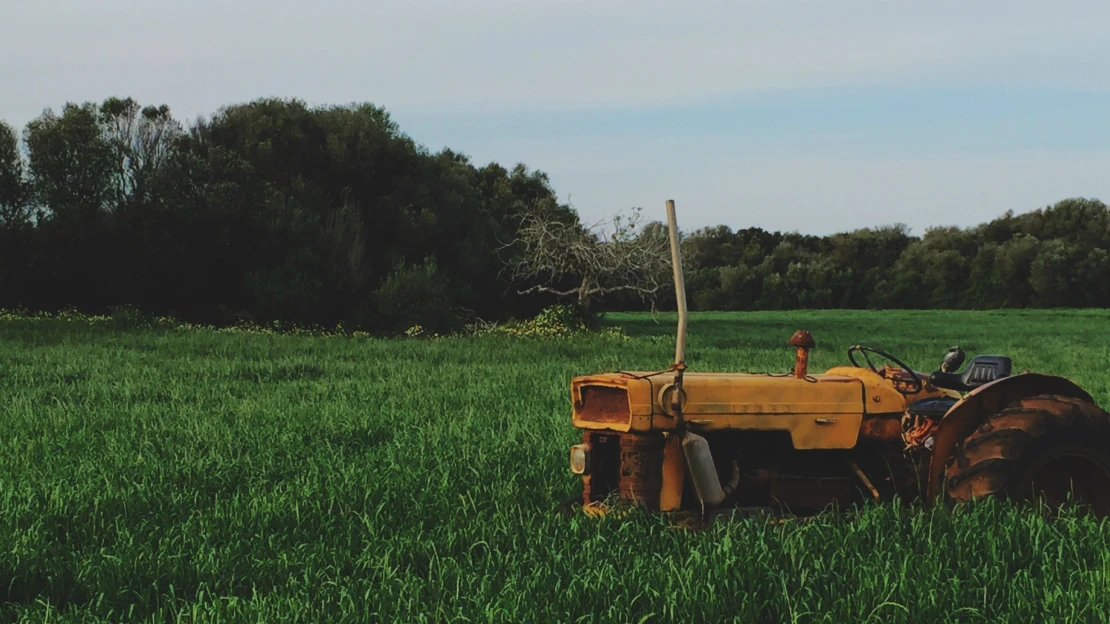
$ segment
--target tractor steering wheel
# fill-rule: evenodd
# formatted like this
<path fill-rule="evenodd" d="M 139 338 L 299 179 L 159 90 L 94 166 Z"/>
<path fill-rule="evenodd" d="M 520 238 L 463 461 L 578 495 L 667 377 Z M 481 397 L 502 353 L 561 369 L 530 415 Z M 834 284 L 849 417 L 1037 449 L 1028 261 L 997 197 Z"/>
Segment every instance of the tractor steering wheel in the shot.
<path fill-rule="evenodd" d="M 869 347 L 857 344 L 848 348 L 848 357 L 853 366 L 859 368 L 863 367 L 855 360 L 854 353 L 858 351 L 862 354 L 869 368 L 877 374 L 881 374 L 866 354 L 869 352 L 878 355 L 898 365 L 911 381 L 906 381 L 913 386 L 911 390 L 907 392 L 902 390 L 896 384 L 895 389 L 906 395 L 916 394 L 922 391 L 923 387 L 923 383 L 920 377 L 907 365 L 888 353 Z"/>

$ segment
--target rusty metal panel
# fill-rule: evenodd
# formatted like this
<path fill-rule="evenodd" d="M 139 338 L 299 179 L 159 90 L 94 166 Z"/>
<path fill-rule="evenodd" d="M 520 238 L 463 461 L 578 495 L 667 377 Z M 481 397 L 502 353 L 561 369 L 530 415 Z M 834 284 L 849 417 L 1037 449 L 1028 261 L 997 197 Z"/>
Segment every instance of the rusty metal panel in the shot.
<path fill-rule="evenodd" d="M 579 419 L 585 421 L 610 424 L 626 424 L 630 421 L 631 415 L 627 389 L 617 387 L 589 385 L 581 387 L 580 396 L 580 401 L 576 407 Z"/>
<path fill-rule="evenodd" d="M 610 373 L 576 377 L 571 381 L 572 422 L 575 427 L 585 429 L 606 429 L 614 431 L 645 431 L 651 429 L 651 382 L 645 379 L 636 379 L 625 374 Z M 623 402 L 616 397 L 624 395 Z"/>
<path fill-rule="evenodd" d="M 634 504 L 644 505 L 653 510 L 658 510 L 663 479 L 664 439 L 661 434 L 635 434 L 628 433 L 620 435 L 620 474 L 619 487 L 621 499 Z"/>
<path fill-rule="evenodd" d="M 901 441 L 903 436 L 902 413 L 893 414 L 871 414 L 864 416 L 861 425 L 859 443 L 878 444 Z"/>

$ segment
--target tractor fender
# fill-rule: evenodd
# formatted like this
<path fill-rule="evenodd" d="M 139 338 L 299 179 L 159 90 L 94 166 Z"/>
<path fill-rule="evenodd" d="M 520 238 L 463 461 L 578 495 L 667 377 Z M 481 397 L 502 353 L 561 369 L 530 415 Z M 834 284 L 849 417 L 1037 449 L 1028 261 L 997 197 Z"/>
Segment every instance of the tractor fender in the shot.
<path fill-rule="evenodd" d="M 934 448 L 930 459 L 927 488 L 927 501 L 934 501 L 942 491 L 941 474 L 948 460 L 955 452 L 957 444 L 975 430 L 989 415 L 999 412 L 1015 401 L 1042 394 L 1061 395 L 1093 402 L 1091 395 L 1073 382 L 1063 377 L 1036 373 L 1025 373 L 999 379 L 974 389 L 949 409 L 938 426 L 934 438 Z"/>

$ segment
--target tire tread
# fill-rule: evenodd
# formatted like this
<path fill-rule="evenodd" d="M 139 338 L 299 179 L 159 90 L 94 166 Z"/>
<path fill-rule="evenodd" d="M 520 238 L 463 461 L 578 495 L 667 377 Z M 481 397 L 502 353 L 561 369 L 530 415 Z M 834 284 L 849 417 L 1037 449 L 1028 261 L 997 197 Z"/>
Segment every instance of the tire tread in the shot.
<path fill-rule="evenodd" d="M 1057 395 L 1037 395 L 1019 400 L 1002 410 L 987 417 L 982 424 L 957 445 L 956 452 L 947 462 L 945 488 L 947 497 L 957 502 L 991 496 L 1004 496 L 1013 474 L 1031 452 L 1048 438 L 1056 435 L 1095 436 L 1110 439 L 1110 414 L 1095 404 L 1076 398 Z"/>

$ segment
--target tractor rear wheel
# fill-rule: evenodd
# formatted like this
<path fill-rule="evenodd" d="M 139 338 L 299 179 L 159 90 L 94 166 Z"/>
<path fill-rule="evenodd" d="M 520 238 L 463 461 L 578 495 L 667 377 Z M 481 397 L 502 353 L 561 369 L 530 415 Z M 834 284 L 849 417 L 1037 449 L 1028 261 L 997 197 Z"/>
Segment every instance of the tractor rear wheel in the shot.
<path fill-rule="evenodd" d="M 990 416 L 959 444 L 946 469 L 946 495 L 949 500 L 959 502 L 994 496 L 1019 501 L 1043 501 L 1053 510 L 1070 501 L 1081 505 L 1100 518 L 1110 516 L 1110 414 L 1091 402 L 1059 395 L 1041 395 L 1023 399 Z"/>

